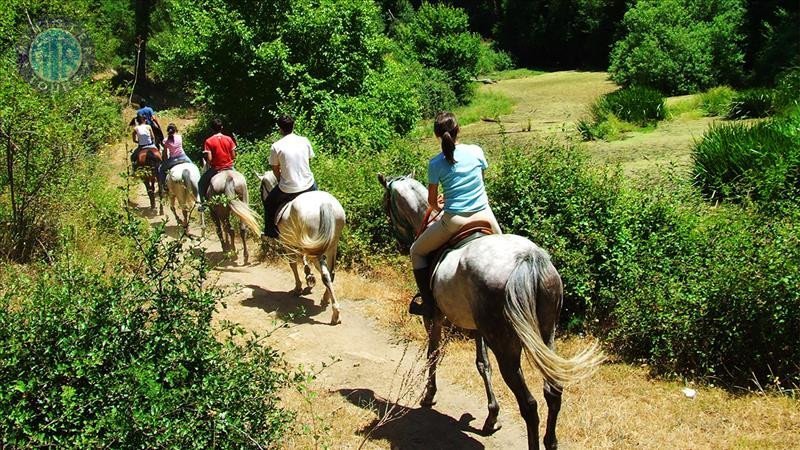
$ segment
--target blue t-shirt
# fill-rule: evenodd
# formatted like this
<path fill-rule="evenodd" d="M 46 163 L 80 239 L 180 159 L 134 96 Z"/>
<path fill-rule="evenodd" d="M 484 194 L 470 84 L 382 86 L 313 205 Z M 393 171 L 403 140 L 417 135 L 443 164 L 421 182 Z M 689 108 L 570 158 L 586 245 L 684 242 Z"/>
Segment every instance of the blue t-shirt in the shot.
<path fill-rule="evenodd" d="M 482 149 L 476 145 L 457 144 L 454 151 L 455 164 L 449 165 L 442 152 L 430 160 L 428 168 L 428 176 L 429 184 L 441 184 L 445 199 L 444 211 L 451 213 L 475 212 L 485 209 L 488 205 L 488 200 L 483 181 L 482 173 L 488 166 Z"/>
<path fill-rule="evenodd" d="M 155 113 L 154 111 L 151 107 L 147 106 L 137 110 L 137 116 L 142 116 L 146 119 L 146 123 L 152 126 L 153 124 L 153 116 Z"/>

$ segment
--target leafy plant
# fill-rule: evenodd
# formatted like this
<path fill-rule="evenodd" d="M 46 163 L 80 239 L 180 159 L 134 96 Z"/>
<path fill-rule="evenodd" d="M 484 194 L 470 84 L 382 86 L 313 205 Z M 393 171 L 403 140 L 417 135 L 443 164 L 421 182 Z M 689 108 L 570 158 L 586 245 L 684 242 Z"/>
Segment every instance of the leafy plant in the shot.
<path fill-rule="evenodd" d="M 699 106 L 706 116 L 726 116 L 729 112 L 731 108 L 731 104 L 736 93 L 733 89 L 727 86 L 720 86 L 709 89 L 699 95 Z"/>
<path fill-rule="evenodd" d="M 730 119 L 734 119 L 757 118 L 770 116 L 774 113 L 773 100 L 774 94 L 772 90 L 767 88 L 752 88 L 739 92 L 732 98 L 730 110 L 727 116 Z"/>
<path fill-rule="evenodd" d="M 39 273 L 32 278 L 19 273 L 0 295 L 0 383 L 5 388 L 0 400 L 0 434 L 3 444 L 14 447 L 45 446 L 68 447 L 174 447 L 189 448 L 265 446 L 278 440 L 293 415 L 277 406 L 277 391 L 292 380 L 275 352 L 259 343 L 259 337 L 246 338 L 240 326 L 224 322 L 219 330 L 212 329 L 211 318 L 221 293 L 204 285 L 206 267 L 185 242 L 165 240 L 162 229 L 138 242 L 140 264 L 102 272 L 82 265 L 66 256 L 51 268 L 39 266 Z M 130 222 L 130 232 L 141 232 L 135 223 Z"/>

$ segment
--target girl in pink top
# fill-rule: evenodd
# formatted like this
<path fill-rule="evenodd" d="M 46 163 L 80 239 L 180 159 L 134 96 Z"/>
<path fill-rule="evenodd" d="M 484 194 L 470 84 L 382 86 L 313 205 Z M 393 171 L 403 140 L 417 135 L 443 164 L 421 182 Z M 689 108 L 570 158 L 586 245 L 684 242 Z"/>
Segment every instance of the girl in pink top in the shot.
<path fill-rule="evenodd" d="M 168 135 L 163 141 L 166 154 L 166 158 L 159 167 L 159 175 L 162 186 L 165 186 L 165 182 L 166 172 L 177 165 L 185 163 L 191 163 L 191 161 L 186 155 L 183 149 L 182 142 L 182 136 L 178 132 L 176 125 L 174 123 L 170 123 L 167 128 Z"/>

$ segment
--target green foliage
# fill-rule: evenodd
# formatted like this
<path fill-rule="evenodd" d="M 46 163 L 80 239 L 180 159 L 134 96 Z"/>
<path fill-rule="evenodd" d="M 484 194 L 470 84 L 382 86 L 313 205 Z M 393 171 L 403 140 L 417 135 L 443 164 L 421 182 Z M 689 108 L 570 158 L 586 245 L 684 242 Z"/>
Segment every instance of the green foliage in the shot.
<path fill-rule="evenodd" d="M 482 42 L 480 47 L 480 51 L 477 66 L 477 74 L 489 74 L 495 72 L 508 70 L 514 68 L 514 63 L 510 54 L 502 50 L 497 50 L 492 43 Z"/>
<path fill-rule="evenodd" d="M 727 86 L 718 86 L 710 89 L 700 94 L 699 99 L 699 106 L 700 108 L 706 116 L 725 116 L 729 113 L 733 99 L 736 93 L 733 89 Z"/>
<path fill-rule="evenodd" d="M 620 175 L 602 173 L 589 168 L 584 154 L 575 148 L 562 148 L 553 142 L 531 149 L 504 149 L 499 160 L 492 163 L 494 168 L 487 173 L 487 190 L 493 210 L 505 232 L 526 236 L 549 252 L 564 281 L 565 289 L 564 318 L 582 323 L 585 315 L 594 316 L 591 311 L 597 304 L 603 284 L 599 280 L 613 276 L 604 272 L 603 263 L 608 258 L 617 222 L 614 211 L 619 193 Z"/>
<path fill-rule="evenodd" d="M 435 5 L 424 2 L 411 18 L 395 27 L 394 32 L 399 42 L 403 45 L 426 67 L 439 69 L 446 73 L 452 88 L 460 102 L 466 102 L 472 94 L 472 86 L 470 82 L 478 73 L 481 54 L 481 40 L 477 34 L 469 32 L 468 17 L 462 10 L 445 5 Z"/>
<path fill-rule="evenodd" d="M 786 70 L 781 73 L 778 78 L 774 92 L 773 105 L 777 111 L 785 111 L 800 106 L 800 66 Z"/>
<path fill-rule="evenodd" d="M 753 2 L 750 8 L 751 15 L 756 16 L 766 13 L 764 19 L 749 37 L 748 41 L 754 50 L 753 63 L 753 78 L 756 83 L 770 85 L 781 71 L 800 64 L 800 10 L 800 6 L 795 2 L 783 2 L 779 1 L 761 6 Z"/>
<path fill-rule="evenodd" d="M 743 386 L 752 384 L 789 386 L 800 382 L 800 370 L 794 362 L 800 357 L 800 350 L 794 343 L 800 319 L 800 242 L 797 238 L 798 208 L 788 206 L 786 216 L 732 207 L 708 208 L 683 181 L 658 180 L 634 187 L 619 174 L 588 166 L 581 151 L 549 143 L 528 149 L 504 148 L 488 175 L 487 186 L 492 205 L 504 231 L 526 236 L 549 251 L 566 287 L 562 320 L 571 328 L 585 327 L 602 337 L 626 360 L 648 362 L 657 372 L 695 377 L 712 377 L 715 383 Z"/>
<path fill-rule="evenodd" d="M 770 201 L 793 198 L 796 194 L 800 177 L 800 133 L 796 132 L 800 124 L 800 113 L 784 119 L 751 125 L 732 123 L 712 126 L 693 149 L 693 169 L 695 182 L 708 199 L 716 201 L 726 199 L 735 200 L 751 199 L 761 201 Z"/>
<path fill-rule="evenodd" d="M 774 94 L 773 90 L 766 88 L 754 88 L 744 90 L 738 93 L 732 98 L 729 112 L 726 118 L 733 119 L 757 118 L 766 117 L 774 113 L 773 102 L 773 98 Z"/>
<path fill-rule="evenodd" d="M 204 287 L 206 267 L 182 241 L 166 240 L 159 231 L 139 242 L 141 264 L 137 268 L 119 267 L 100 272 L 65 258 L 51 268 L 41 267 L 34 279 L 19 273 L 0 297 L 0 384 L 5 388 L 0 400 L 0 433 L 4 444 L 14 447 L 49 446 L 71 448 L 121 447 L 240 448 L 277 442 L 292 415 L 276 405 L 278 392 L 290 379 L 276 352 L 260 344 L 255 336 L 244 340 L 242 328 L 228 323 L 215 331 L 210 322 L 221 292 Z M 129 231 L 140 232 L 137 224 Z"/>
<path fill-rule="evenodd" d="M 0 176 L 0 223 L 9 224 L 0 228 L 0 257 L 25 262 L 59 246 L 58 235 L 67 215 L 92 201 L 80 200 L 76 205 L 65 201 L 65 193 L 78 193 L 101 182 L 92 178 L 93 154 L 118 131 L 119 107 L 106 93 L 103 84 L 83 84 L 70 91 L 45 94 L 36 91 L 18 76 L 13 65 L 0 63 L 0 155 L 6 168 Z"/>
<path fill-rule="evenodd" d="M 577 124 L 578 131 L 584 140 L 603 139 L 610 140 L 618 138 L 624 132 L 655 125 L 659 121 L 666 118 L 666 107 L 664 97 L 657 91 L 649 88 L 637 86 L 630 86 L 602 96 L 590 107 L 592 121 L 580 120 Z"/>
<path fill-rule="evenodd" d="M 623 21 L 624 37 L 615 43 L 611 53 L 609 71 L 613 80 L 624 85 L 635 84 L 652 87 L 668 94 L 690 93 L 720 84 L 734 84 L 742 80 L 744 55 L 742 48 L 744 37 L 740 30 L 743 21 L 744 9 L 742 0 L 642 0 L 635 3 L 626 13 Z"/>

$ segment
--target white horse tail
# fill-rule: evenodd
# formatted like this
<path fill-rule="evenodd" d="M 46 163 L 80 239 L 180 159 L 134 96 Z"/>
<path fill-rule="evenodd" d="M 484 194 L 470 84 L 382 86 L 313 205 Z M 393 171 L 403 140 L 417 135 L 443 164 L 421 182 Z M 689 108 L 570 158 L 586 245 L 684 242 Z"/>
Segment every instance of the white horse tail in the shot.
<path fill-rule="evenodd" d="M 550 294 L 543 285 L 544 278 L 553 269 L 547 255 L 538 248 L 534 248 L 519 258 L 509 277 L 506 287 L 506 300 L 504 306 L 504 313 L 523 345 L 524 352 L 529 362 L 540 370 L 545 379 L 556 386 L 564 386 L 585 379 L 594 373 L 605 358 L 594 343 L 570 359 L 561 357 L 548 347 L 541 336 L 536 310 L 536 297 Z"/>
<path fill-rule="evenodd" d="M 319 225 L 318 229 L 311 233 L 306 233 L 304 221 L 296 214 L 290 214 L 288 223 L 281 228 L 280 233 L 281 242 L 288 247 L 306 255 L 318 257 L 324 254 L 332 244 L 335 238 L 336 230 L 336 219 L 332 204 L 328 202 L 321 203 L 319 214 Z"/>
<path fill-rule="evenodd" d="M 228 199 L 231 211 L 239 218 L 240 222 L 246 226 L 253 234 L 258 235 L 261 233 L 261 228 L 257 219 L 257 213 L 250 208 L 246 201 L 247 197 L 246 190 L 244 196 L 244 201 L 239 199 L 236 194 L 235 187 L 235 182 L 233 178 L 229 176 L 226 181 L 225 188 L 225 194 Z"/>
<path fill-rule="evenodd" d="M 191 173 L 188 168 L 184 168 L 182 172 L 182 181 L 187 193 L 189 193 L 191 197 L 196 199 L 198 195 L 198 189 L 197 185 L 193 181 L 191 177 Z"/>

